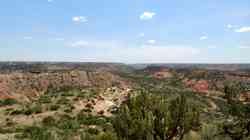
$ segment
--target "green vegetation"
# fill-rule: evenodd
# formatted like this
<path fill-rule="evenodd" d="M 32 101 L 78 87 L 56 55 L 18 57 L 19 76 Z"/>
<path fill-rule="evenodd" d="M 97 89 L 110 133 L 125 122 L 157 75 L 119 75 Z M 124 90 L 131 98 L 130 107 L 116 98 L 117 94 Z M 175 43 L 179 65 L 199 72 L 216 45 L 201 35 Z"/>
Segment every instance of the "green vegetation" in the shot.
<path fill-rule="evenodd" d="M 49 108 L 50 111 L 57 111 L 60 107 L 61 106 L 57 105 L 52 104 Z"/>
<path fill-rule="evenodd" d="M 46 95 L 42 95 L 42 97 L 41 95 L 38 101 L 38 102 L 43 104 L 50 103 L 52 102 L 51 97 Z"/>
<path fill-rule="evenodd" d="M 128 104 L 123 105 L 118 113 L 115 118 L 113 124 L 116 131 L 119 139 L 126 140 L 136 139 L 147 140 L 170 140 L 174 138 L 183 139 L 183 136 L 192 129 L 193 129 L 199 126 L 199 107 L 198 107 L 187 99 L 185 95 L 181 94 L 173 99 L 168 99 L 167 96 L 156 95 L 147 93 L 140 93 L 142 94 L 128 101 Z"/>
<path fill-rule="evenodd" d="M 133 90 L 129 93 L 124 102 L 120 105 L 114 105 L 108 109 L 112 114 L 111 116 L 98 113 L 93 107 L 97 100 L 103 101 L 99 92 L 105 92 L 94 88 L 89 88 L 81 89 L 69 87 L 58 89 L 51 88 L 38 98 L 29 103 L 18 103 L 14 100 L 4 100 L 0 102 L 0 106 L 6 107 L 0 114 L 7 116 L 5 120 L 0 123 L 0 134 L 11 135 L 15 135 L 14 139 L 37 140 L 132 140 L 250 140 L 250 109 L 249 104 L 245 104 L 238 100 L 243 89 L 239 81 L 225 81 L 223 93 L 219 96 L 209 96 L 194 92 L 188 88 L 183 84 L 183 79 L 177 74 L 170 78 L 162 79 L 156 79 L 143 73 L 131 73 L 123 76 L 133 82 Z M 207 73 L 202 72 L 195 78 L 195 74 L 191 75 L 193 78 L 200 79 L 204 77 L 210 78 Z M 25 119 L 31 119 L 26 124 Z M 113 83 L 113 85 L 118 85 L 118 83 Z"/>
<path fill-rule="evenodd" d="M 3 99 L 5 100 L 0 100 L 0 107 L 3 106 L 8 106 L 13 105 L 19 103 L 14 99 Z"/>
<path fill-rule="evenodd" d="M 39 104 L 35 104 L 30 106 L 27 108 L 28 109 L 24 111 L 26 115 L 29 115 L 35 113 L 35 114 L 42 113 L 42 106 Z"/>
<path fill-rule="evenodd" d="M 237 100 L 240 94 L 243 90 L 239 82 L 235 81 L 231 82 L 233 81 L 226 81 L 224 85 L 225 98 L 226 98 L 229 103 L 234 102 L 232 101 Z"/>

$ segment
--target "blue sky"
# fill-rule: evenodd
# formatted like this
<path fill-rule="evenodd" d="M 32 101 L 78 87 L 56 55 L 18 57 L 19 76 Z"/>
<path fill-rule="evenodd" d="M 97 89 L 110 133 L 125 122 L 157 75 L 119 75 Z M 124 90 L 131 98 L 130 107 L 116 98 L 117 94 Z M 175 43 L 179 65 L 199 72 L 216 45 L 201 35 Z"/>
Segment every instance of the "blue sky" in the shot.
<path fill-rule="evenodd" d="M 176 0 L 172 1 L 168 0 L 3 0 L 0 6 L 0 61 L 87 61 L 137 63 L 244 63 L 250 63 L 250 0 Z"/>

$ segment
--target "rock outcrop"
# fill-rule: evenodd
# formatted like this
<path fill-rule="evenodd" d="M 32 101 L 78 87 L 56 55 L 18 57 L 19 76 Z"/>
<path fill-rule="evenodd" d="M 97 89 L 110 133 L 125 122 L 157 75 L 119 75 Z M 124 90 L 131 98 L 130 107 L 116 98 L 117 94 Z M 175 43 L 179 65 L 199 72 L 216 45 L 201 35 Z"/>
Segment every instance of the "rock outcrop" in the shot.
<path fill-rule="evenodd" d="M 124 81 L 121 77 L 110 72 L 104 71 L 80 71 L 75 71 L 52 72 L 42 73 L 22 73 L 18 72 L 6 74 L 0 74 L 0 99 L 12 98 L 20 100 L 28 100 L 31 98 L 36 97 L 45 92 L 50 88 L 54 89 L 69 88 L 77 88 L 92 87 L 101 88 L 105 89 L 115 84 L 115 85 L 119 86 L 123 85 Z"/>

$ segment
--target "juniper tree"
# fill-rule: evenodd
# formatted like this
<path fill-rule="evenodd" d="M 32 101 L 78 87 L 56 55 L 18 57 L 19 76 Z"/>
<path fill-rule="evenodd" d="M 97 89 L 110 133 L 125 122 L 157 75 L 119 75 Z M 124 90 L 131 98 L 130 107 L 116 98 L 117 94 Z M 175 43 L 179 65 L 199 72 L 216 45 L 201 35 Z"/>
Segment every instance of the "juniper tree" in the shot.
<path fill-rule="evenodd" d="M 199 112 L 196 106 L 192 103 L 188 101 L 186 96 L 182 93 L 173 99 L 169 99 L 165 96 L 143 92 L 136 97 L 131 98 L 126 104 L 122 105 L 115 118 L 113 122 L 114 128 L 117 134 L 119 140 L 134 140 L 132 139 L 140 140 L 168 140 L 177 139 L 181 140 L 185 134 L 191 130 L 193 126 L 199 125 Z"/>

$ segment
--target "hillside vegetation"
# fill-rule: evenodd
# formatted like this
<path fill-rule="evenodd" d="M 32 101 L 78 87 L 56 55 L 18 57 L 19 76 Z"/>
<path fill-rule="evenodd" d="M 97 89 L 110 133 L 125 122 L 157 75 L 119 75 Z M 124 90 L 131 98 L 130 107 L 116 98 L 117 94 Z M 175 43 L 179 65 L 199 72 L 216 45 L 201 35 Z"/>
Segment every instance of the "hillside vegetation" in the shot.
<path fill-rule="evenodd" d="M 98 65 L 87 70 L 80 67 L 74 69 L 46 71 L 19 71 L 3 72 L 0 77 L 0 139 L 3 140 L 113 140 L 250 140 L 250 126 L 249 87 L 248 82 L 249 78 L 247 72 L 232 72 L 198 69 L 177 69 L 162 67 L 148 67 L 144 69 L 135 70 L 119 65 L 99 66 Z"/>

